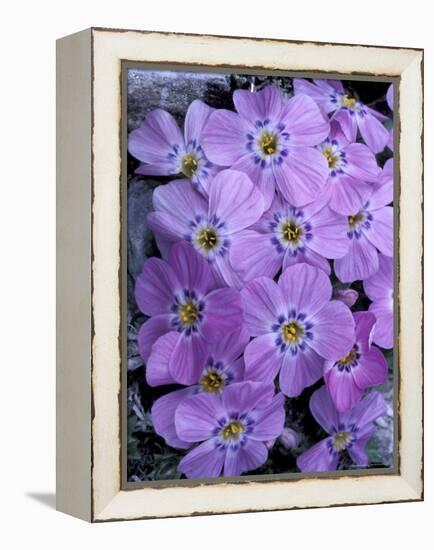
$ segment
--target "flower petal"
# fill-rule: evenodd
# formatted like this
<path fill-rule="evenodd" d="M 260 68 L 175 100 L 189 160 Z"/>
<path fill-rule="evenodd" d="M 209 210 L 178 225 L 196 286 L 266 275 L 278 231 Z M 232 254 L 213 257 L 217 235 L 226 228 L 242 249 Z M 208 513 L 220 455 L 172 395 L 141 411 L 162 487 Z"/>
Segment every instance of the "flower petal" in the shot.
<path fill-rule="evenodd" d="M 258 277 L 263 276 L 273 278 L 276 274 L 282 264 L 283 256 L 272 243 L 270 234 L 258 233 L 254 231 L 245 231 L 243 235 L 237 239 L 232 245 L 230 251 L 230 261 L 232 265 L 240 275 L 243 281 L 249 281 Z"/>
<path fill-rule="evenodd" d="M 392 306 L 389 299 L 387 300 L 380 300 L 373 303 L 369 306 L 369 311 L 375 315 L 376 319 L 376 323 L 373 336 L 373 341 L 378 345 L 386 349 L 390 349 L 393 347 L 394 335 L 394 323 Z"/>
<path fill-rule="evenodd" d="M 174 295 L 180 284 L 171 266 L 165 261 L 158 258 L 151 258 L 145 261 L 142 271 L 136 279 L 135 292 L 135 300 L 140 310 L 145 314 L 150 316 L 169 313 L 172 304 L 174 300 Z"/>
<path fill-rule="evenodd" d="M 272 326 L 275 324 L 278 317 L 286 312 L 285 302 L 280 287 L 271 279 L 264 277 L 259 277 L 248 283 L 241 292 L 242 300 L 244 306 L 246 327 L 251 336 L 257 336 L 262 334 L 266 334 L 272 331 Z"/>
<path fill-rule="evenodd" d="M 282 363 L 279 380 L 281 390 L 287 397 L 297 397 L 307 387 L 313 384 L 321 378 L 323 374 L 324 359 L 308 347 L 305 351 L 299 350 L 294 357 L 289 350 L 285 354 Z"/>
<path fill-rule="evenodd" d="M 367 146 L 361 143 L 351 143 L 344 148 L 344 149 L 348 163 L 345 167 L 345 172 L 355 178 L 361 180 L 368 182 L 376 182 L 381 172 L 380 168 L 378 166 L 375 156 Z"/>
<path fill-rule="evenodd" d="M 261 216 L 264 210 L 264 204 L 262 195 L 254 185 L 250 179 L 245 173 L 233 170 L 224 170 L 215 177 L 210 186 L 209 197 L 209 219 L 211 220 L 215 215 L 221 223 L 222 222 L 227 233 L 233 233 L 239 231 L 248 227 L 257 221 Z"/>
<path fill-rule="evenodd" d="M 186 179 L 178 179 L 167 184 L 158 186 L 153 193 L 153 205 L 155 211 L 167 214 L 174 218 L 183 227 L 188 227 L 191 221 L 197 216 L 205 217 L 207 213 L 207 204 L 204 198 L 192 188 L 190 181 Z"/>
<path fill-rule="evenodd" d="M 152 347 L 157 340 L 172 329 L 170 319 L 171 321 L 171 315 L 167 314 L 163 314 L 152 317 L 143 323 L 138 333 L 137 341 L 139 352 L 144 362 L 148 360 Z"/>
<path fill-rule="evenodd" d="M 385 207 L 372 212 L 373 219 L 371 222 L 371 230 L 366 232 L 366 237 L 379 251 L 387 256 L 392 257 L 393 255 L 393 207 Z"/>
<path fill-rule="evenodd" d="M 278 335 L 271 333 L 262 335 L 252 340 L 246 347 L 244 355 L 245 365 L 245 380 L 261 381 L 269 383 L 273 382 L 281 366 L 283 357 L 275 341 Z"/>
<path fill-rule="evenodd" d="M 303 313 L 310 316 L 315 314 L 331 299 L 332 293 L 332 288 L 329 277 L 321 270 L 307 264 L 298 264 L 288 268 L 284 271 L 279 279 L 278 283 L 288 308 L 294 308 L 299 313 Z"/>
<path fill-rule="evenodd" d="M 283 105 L 282 93 L 276 85 L 269 85 L 257 92 L 251 92 L 247 90 L 236 90 L 233 95 L 233 101 L 236 109 L 241 117 L 250 123 L 254 123 L 257 120 L 263 121 L 270 118 L 273 121 L 279 121 L 280 115 Z"/>
<path fill-rule="evenodd" d="M 329 434 L 338 430 L 340 422 L 339 415 L 325 386 L 323 386 L 312 394 L 309 404 L 311 412 L 318 424 Z"/>
<path fill-rule="evenodd" d="M 290 135 L 289 142 L 291 146 L 315 146 L 324 140 L 328 135 L 330 131 L 329 121 L 325 119 L 319 108 L 313 99 L 306 95 L 296 95 L 289 99 L 282 110 L 281 121 L 285 126 Z"/>
<path fill-rule="evenodd" d="M 364 116 L 358 116 L 358 126 L 362 137 L 368 147 L 375 153 L 379 153 L 383 151 L 389 139 L 389 132 L 380 121 L 369 112 Z"/>
<path fill-rule="evenodd" d="M 215 430 L 219 425 L 219 420 L 226 417 L 226 412 L 219 397 L 211 393 L 200 393 L 183 400 L 175 411 L 175 419 L 176 433 L 183 441 L 194 442 L 198 442 L 213 437 Z"/>
<path fill-rule="evenodd" d="M 326 258 L 333 259 L 341 257 L 348 253 L 349 245 L 349 241 L 347 235 L 347 229 L 348 225 L 346 217 L 335 213 L 329 207 L 324 207 L 311 217 L 309 221 L 312 227 L 312 237 L 308 243 L 308 247 L 318 254 Z"/>
<path fill-rule="evenodd" d="M 329 179 L 330 185 L 330 200 L 329 202 L 330 208 L 339 214 L 347 216 L 352 215 L 360 211 L 372 193 L 372 185 L 358 180 L 347 174 L 342 174 Z"/>
<path fill-rule="evenodd" d="M 203 129 L 209 117 L 214 110 L 197 98 L 190 105 L 187 110 L 184 127 L 185 139 L 187 144 L 194 139 L 199 144 Z"/>
<path fill-rule="evenodd" d="M 372 392 L 366 396 L 358 403 L 354 407 L 348 417 L 349 422 L 355 424 L 360 429 L 367 427 L 373 422 L 386 413 L 387 407 L 383 396 L 378 392 Z"/>
<path fill-rule="evenodd" d="M 308 344 L 320 355 L 326 359 L 331 360 L 338 360 L 343 357 L 350 351 L 355 339 L 355 325 L 353 317 L 349 308 L 343 303 L 339 301 L 332 301 L 327 304 L 311 318 L 314 325 L 313 329 L 314 337 Z"/>
<path fill-rule="evenodd" d="M 319 442 L 303 453 L 297 458 L 297 466 L 301 472 L 313 472 L 332 471 L 337 469 L 339 458 L 338 454 L 330 452 L 329 443 L 330 437 Z"/>
<path fill-rule="evenodd" d="M 383 384 L 387 381 L 388 369 L 386 360 L 382 352 L 377 347 L 372 347 L 370 351 L 362 355 L 360 359 L 357 367 L 353 369 L 353 374 L 354 380 L 359 388 L 363 390 L 372 386 Z"/>
<path fill-rule="evenodd" d="M 187 242 L 181 241 L 172 246 L 169 253 L 169 264 L 173 269 L 183 289 L 194 290 L 198 293 L 204 295 L 209 287 L 211 279 L 211 272 L 207 260 L 200 254 Z"/>
<path fill-rule="evenodd" d="M 169 371 L 175 381 L 180 384 L 189 385 L 197 383 L 204 366 L 208 351 L 207 344 L 199 334 L 186 335 L 180 332 L 178 339 L 170 357 L 169 364 Z"/>
<path fill-rule="evenodd" d="M 336 408 L 340 412 L 345 412 L 349 410 L 359 401 L 363 394 L 362 390 L 358 387 L 353 378 L 352 372 L 347 372 L 346 370 L 340 371 L 334 366 L 334 362 L 328 362 L 325 369 L 324 377 L 327 388 Z"/>
<path fill-rule="evenodd" d="M 246 381 L 233 384 L 227 387 L 222 394 L 222 403 L 229 417 L 234 413 L 241 415 L 245 414 L 254 409 L 267 406 L 272 401 L 274 394 L 274 385 L 260 382 Z"/>
<path fill-rule="evenodd" d="M 331 118 L 331 122 L 335 121 L 339 124 L 344 134 L 349 142 L 352 143 L 356 141 L 357 133 L 357 123 L 355 115 L 351 115 L 349 111 L 345 109 L 338 109 Z"/>
<path fill-rule="evenodd" d="M 247 141 L 246 134 L 246 126 L 242 119 L 238 114 L 228 110 L 222 109 L 218 109 L 211 114 L 203 130 L 201 138 L 202 146 L 208 159 L 212 162 L 221 166 L 230 166 L 234 163 L 247 152 L 246 145 Z"/>
<path fill-rule="evenodd" d="M 339 280 L 344 283 L 350 283 L 357 280 L 363 280 L 375 273 L 378 269 L 378 254 L 375 247 L 369 242 L 363 234 L 360 239 L 353 238 L 350 244 L 349 251 L 347 255 L 334 261 L 334 266 L 335 272 Z"/>
<path fill-rule="evenodd" d="M 224 470 L 224 476 L 229 477 L 233 477 L 238 476 L 245 472 L 253 471 L 263 465 L 266 461 L 268 456 L 268 452 L 265 444 L 259 441 L 255 441 L 248 438 L 243 445 L 235 447 L 229 446 L 226 451 Z"/>
<path fill-rule="evenodd" d="M 182 473 L 189 478 L 212 478 L 220 476 L 223 466 L 225 458 L 225 451 L 223 447 L 218 447 L 216 437 L 200 444 L 187 454 L 180 462 L 178 466 L 178 471 Z"/>
<path fill-rule="evenodd" d="M 159 338 L 153 345 L 146 367 L 146 381 L 151 386 L 156 386 L 176 383 L 176 381 L 170 372 L 169 365 L 171 355 L 179 339 L 179 332 L 171 331 Z M 157 320 L 157 317 L 152 318 Z"/>
<path fill-rule="evenodd" d="M 213 343 L 211 350 L 213 358 L 218 361 L 231 362 L 238 358 L 243 353 L 246 346 L 249 341 L 249 335 L 244 325 L 242 325 L 240 329 L 236 331 L 232 331 L 225 335 L 220 339 Z"/>
<path fill-rule="evenodd" d="M 285 400 L 283 394 L 279 392 L 272 400 L 270 404 L 262 408 L 255 410 L 253 414 L 255 421 L 252 432 L 249 434 L 249 438 L 260 441 L 268 441 L 276 438 L 280 436 L 284 428 L 285 414 L 284 404 Z"/>
<path fill-rule="evenodd" d="M 200 331 L 208 342 L 214 342 L 223 337 L 229 333 L 240 329 L 243 321 L 243 308 L 240 294 L 237 290 L 228 288 L 214 290 L 207 295 L 205 301 L 204 318 L 200 327 Z"/>
<path fill-rule="evenodd" d="M 393 258 L 388 257 L 381 254 L 379 256 L 379 269 L 375 274 L 363 281 L 363 286 L 366 293 L 370 300 L 374 301 L 391 299 L 393 284 Z"/>
<path fill-rule="evenodd" d="M 166 443 L 172 447 L 184 449 L 191 447 L 191 443 L 181 440 L 178 436 L 175 429 L 175 412 L 180 403 L 187 397 L 192 395 L 195 390 L 194 386 L 171 392 L 161 397 L 154 402 L 151 411 L 152 423 L 156 433 L 165 439 Z"/>

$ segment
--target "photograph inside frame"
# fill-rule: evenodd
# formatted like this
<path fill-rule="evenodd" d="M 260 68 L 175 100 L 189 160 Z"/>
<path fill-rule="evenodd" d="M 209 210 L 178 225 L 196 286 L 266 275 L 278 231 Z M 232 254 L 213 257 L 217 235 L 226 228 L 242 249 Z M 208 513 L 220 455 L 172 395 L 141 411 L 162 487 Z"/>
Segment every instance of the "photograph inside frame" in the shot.
<path fill-rule="evenodd" d="M 126 478 L 128 483 L 340 472 L 394 468 L 397 460 L 394 441 L 396 385 L 394 347 L 393 85 L 390 81 L 319 78 L 179 70 L 128 66 L 124 72 L 123 123 L 126 210 L 124 264 L 125 307 L 123 316 L 125 387 Z"/>

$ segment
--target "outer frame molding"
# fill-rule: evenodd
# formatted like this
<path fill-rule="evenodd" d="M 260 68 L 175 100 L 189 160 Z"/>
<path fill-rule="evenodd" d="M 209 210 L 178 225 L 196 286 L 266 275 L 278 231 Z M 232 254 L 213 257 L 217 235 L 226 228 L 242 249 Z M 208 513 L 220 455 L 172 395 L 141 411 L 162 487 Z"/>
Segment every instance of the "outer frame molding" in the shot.
<path fill-rule="evenodd" d="M 422 269 L 423 241 L 422 216 L 423 50 L 268 40 L 100 29 L 96 28 L 60 40 L 58 74 L 59 145 L 58 160 L 58 276 L 59 300 L 58 319 L 58 508 L 89 521 L 101 521 L 264 510 L 421 500 L 423 496 L 423 470 Z M 119 134 L 121 111 L 121 60 L 185 65 L 222 66 L 236 70 L 245 67 L 258 69 L 383 76 L 400 78 L 399 95 L 400 122 L 399 149 L 401 190 L 398 205 L 400 228 L 398 239 L 400 264 L 398 282 L 400 317 L 398 329 L 400 390 L 399 473 L 393 475 L 369 474 L 362 476 L 320 477 L 262 482 L 199 484 L 192 486 L 151 487 L 121 491 L 120 461 L 120 383 L 121 379 L 120 316 L 121 156 Z M 71 273 L 78 275 L 78 281 L 72 281 Z"/>

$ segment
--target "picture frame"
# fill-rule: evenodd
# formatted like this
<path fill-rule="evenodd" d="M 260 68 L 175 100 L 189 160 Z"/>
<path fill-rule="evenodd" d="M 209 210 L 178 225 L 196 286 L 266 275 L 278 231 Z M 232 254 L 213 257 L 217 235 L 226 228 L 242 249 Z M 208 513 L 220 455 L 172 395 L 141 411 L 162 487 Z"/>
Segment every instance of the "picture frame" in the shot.
<path fill-rule="evenodd" d="M 417 49 L 166 33 L 94 28 L 60 39 L 57 44 L 57 482 L 57 509 L 91 522 L 260 511 L 423 500 L 423 358 L 422 354 L 423 294 L 423 50 Z M 395 124 L 394 147 L 395 262 L 394 297 L 395 335 L 395 467 L 376 470 L 293 474 L 289 476 L 247 476 L 237 479 L 158 481 L 136 485 L 125 478 L 126 437 L 125 424 L 126 370 L 125 365 L 125 310 L 126 190 L 125 69 L 140 66 L 252 74 L 286 74 L 294 76 L 379 80 L 394 83 Z"/>

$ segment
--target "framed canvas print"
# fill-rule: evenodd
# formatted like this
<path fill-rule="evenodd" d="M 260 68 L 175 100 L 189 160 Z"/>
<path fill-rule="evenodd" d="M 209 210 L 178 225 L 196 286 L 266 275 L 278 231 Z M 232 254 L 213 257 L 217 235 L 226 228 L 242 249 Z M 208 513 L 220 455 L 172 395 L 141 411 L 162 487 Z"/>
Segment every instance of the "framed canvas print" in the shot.
<path fill-rule="evenodd" d="M 116 520 L 422 500 L 423 496 L 422 227 L 423 51 L 412 49 L 114 30 L 94 28 L 59 40 L 57 60 L 58 299 L 57 364 L 57 502 L 60 510 L 93 522 Z"/>

